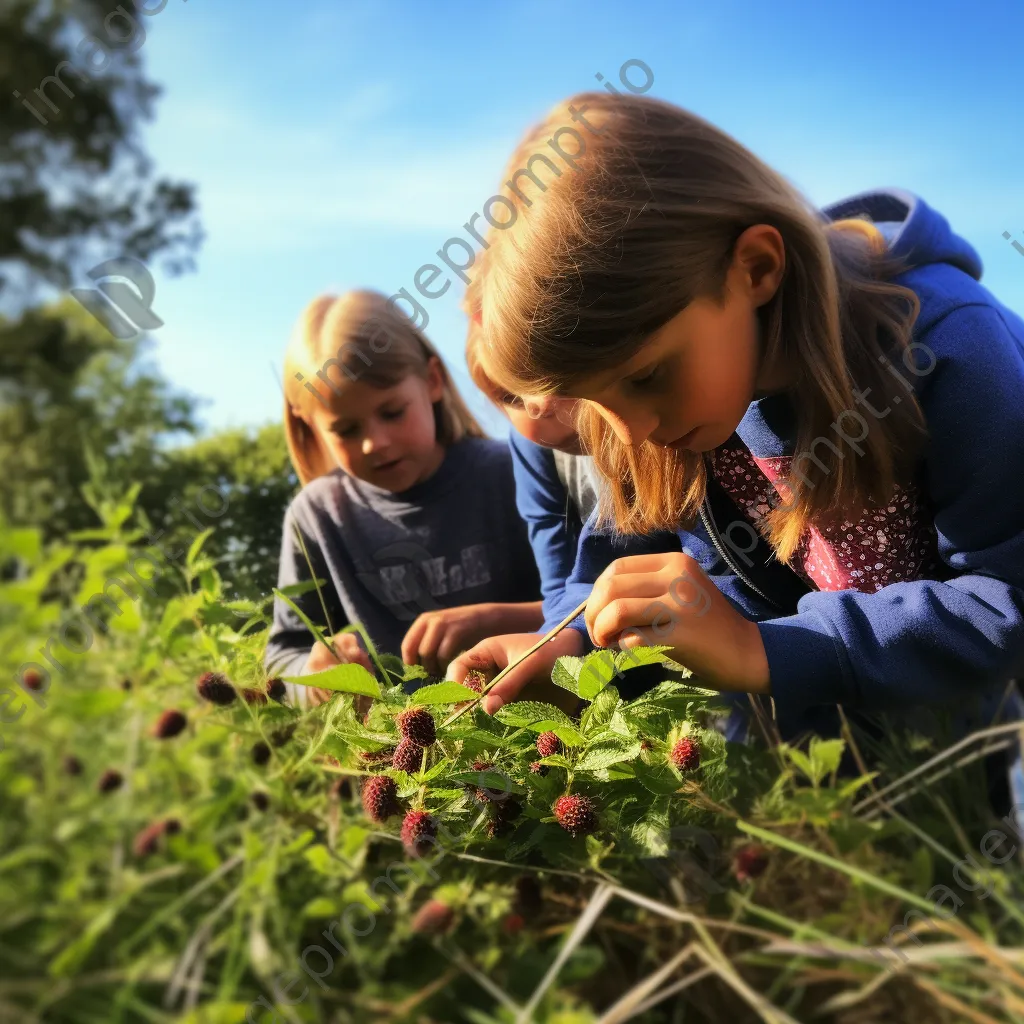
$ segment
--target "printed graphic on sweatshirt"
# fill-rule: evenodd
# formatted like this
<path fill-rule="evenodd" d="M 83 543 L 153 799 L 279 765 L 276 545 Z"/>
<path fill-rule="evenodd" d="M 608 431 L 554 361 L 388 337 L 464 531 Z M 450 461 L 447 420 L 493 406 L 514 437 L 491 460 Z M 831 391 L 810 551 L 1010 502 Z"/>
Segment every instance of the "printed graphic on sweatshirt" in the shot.
<path fill-rule="evenodd" d="M 449 563 L 446 556 L 433 556 L 423 545 L 403 540 L 374 551 L 374 561 L 378 567 L 376 572 L 362 572 L 357 574 L 358 579 L 402 621 L 410 621 L 423 612 L 447 606 L 450 602 L 441 603 L 436 598 L 458 593 L 463 590 L 488 584 L 493 578 L 486 544 L 469 545 L 460 551 L 458 562 Z"/>

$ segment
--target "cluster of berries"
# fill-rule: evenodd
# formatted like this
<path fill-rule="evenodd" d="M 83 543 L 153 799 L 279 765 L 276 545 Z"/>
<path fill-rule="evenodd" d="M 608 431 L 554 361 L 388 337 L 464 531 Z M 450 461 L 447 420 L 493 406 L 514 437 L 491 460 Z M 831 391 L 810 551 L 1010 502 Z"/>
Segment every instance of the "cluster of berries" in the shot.
<path fill-rule="evenodd" d="M 401 713 L 396 720 L 403 738 L 392 754 L 392 767 L 400 768 L 402 764 L 414 764 L 413 771 L 418 770 L 425 750 L 436 741 L 436 729 L 433 717 L 426 709 L 414 708 Z M 367 778 L 362 789 L 363 809 L 372 821 L 381 823 L 401 811 L 397 796 L 397 787 L 394 779 L 386 775 L 374 775 Z M 422 857 L 436 840 L 437 822 L 433 815 L 421 809 L 408 811 L 403 818 L 401 836 L 404 847 L 411 856 Z M 378 765 L 383 760 L 378 753 L 374 760 Z"/>
<path fill-rule="evenodd" d="M 253 688 L 244 688 L 238 691 L 223 673 L 211 671 L 200 676 L 196 686 L 199 696 L 208 702 L 221 706 L 227 706 L 233 703 L 239 695 L 246 704 L 259 706 L 268 704 L 268 699 L 283 703 L 286 693 L 286 686 L 282 679 L 276 677 L 268 680 L 265 690 Z"/>

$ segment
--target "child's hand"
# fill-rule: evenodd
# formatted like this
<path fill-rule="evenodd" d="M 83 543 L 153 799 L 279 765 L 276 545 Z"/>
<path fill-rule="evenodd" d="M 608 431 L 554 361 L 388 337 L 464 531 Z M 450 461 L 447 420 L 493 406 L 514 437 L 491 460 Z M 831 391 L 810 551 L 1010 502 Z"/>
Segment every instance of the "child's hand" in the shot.
<path fill-rule="evenodd" d="M 410 665 L 420 664 L 433 676 L 443 676 L 452 658 L 488 637 L 512 629 L 530 628 L 543 620 L 539 602 L 524 604 L 484 603 L 422 613 L 414 622 L 403 639 L 401 654 L 404 662 Z"/>
<path fill-rule="evenodd" d="M 583 638 L 577 630 L 566 628 L 517 667 L 486 695 L 481 703 L 486 712 L 493 715 L 503 704 L 518 700 L 539 700 L 554 704 L 569 713 L 575 710 L 578 700 L 574 694 L 551 683 L 550 676 L 556 660 L 563 655 L 580 655 L 584 646 Z M 477 669 L 490 676 L 503 669 L 539 640 L 543 634 L 526 633 L 493 637 L 483 641 L 454 661 L 451 667 L 450 678 L 461 683 L 470 670 Z"/>
<path fill-rule="evenodd" d="M 360 644 L 356 633 L 339 633 L 329 639 L 338 655 L 336 657 L 325 644 L 319 642 L 312 648 L 302 674 L 310 674 L 326 670 L 337 664 L 346 663 L 360 664 L 372 674 L 374 670 L 367 653 Z M 316 706 L 330 699 L 336 691 L 315 687 L 307 687 L 310 706 Z"/>
<path fill-rule="evenodd" d="M 629 648 L 644 645 L 669 645 L 672 658 L 698 674 L 701 683 L 722 690 L 770 694 L 768 661 L 757 625 L 737 612 L 690 555 L 678 552 L 625 557 L 612 562 L 596 581 L 584 615 L 590 637 L 597 646 Z"/>

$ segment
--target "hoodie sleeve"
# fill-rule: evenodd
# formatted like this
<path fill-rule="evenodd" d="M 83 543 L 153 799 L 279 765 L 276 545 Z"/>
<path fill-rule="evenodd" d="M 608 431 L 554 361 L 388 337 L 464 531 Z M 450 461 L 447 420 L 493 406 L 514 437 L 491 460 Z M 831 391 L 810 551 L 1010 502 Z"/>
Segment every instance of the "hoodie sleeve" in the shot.
<path fill-rule="evenodd" d="M 288 508 L 284 517 L 282 545 L 277 587 L 281 589 L 313 579 L 310 568 L 317 579 L 330 581 L 331 577 L 320 546 L 311 530 L 302 528 L 301 495 Z M 263 661 L 268 673 L 275 675 L 301 675 L 315 639 L 295 611 L 278 597 L 274 597 L 273 620 Z M 313 589 L 291 599 L 311 621 L 326 631 L 330 628 L 336 632 L 349 623 L 337 597 L 334 587 L 328 582 L 319 588 L 327 608 L 329 627 L 317 591 Z M 296 529 L 301 530 L 303 543 L 309 556 L 308 564 L 296 535 Z"/>
<path fill-rule="evenodd" d="M 872 594 L 851 590 L 811 593 L 800 599 L 796 615 L 758 622 L 768 661 L 773 697 L 782 709 L 799 709 L 833 702 L 870 710 L 898 709 L 921 704 L 959 702 L 1015 675 L 1024 663 L 1024 438 L 1021 415 L 1024 404 L 1024 325 L 1015 317 L 1008 322 L 993 305 L 973 304 L 958 307 L 933 326 L 922 339 L 934 355 L 933 369 L 917 377 L 917 391 L 929 428 L 922 478 L 932 506 L 940 556 L 954 576 L 943 581 L 926 579 L 891 584 Z M 917 355 L 921 368 L 932 356 Z"/>
<path fill-rule="evenodd" d="M 529 441 L 512 429 L 509 438 L 515 484 L 515 499 L 518 512 L 527 525 L 529 542 L 540 576 L 544 617 L 548 620 L 550 611 L 557 604 L 560 608 L 562 592 L 575 560 L 578 531 L 575 518 L 575 510 L 570 508 L 568 494 L 558 475 L 553 454 L 550 450 Z"/>

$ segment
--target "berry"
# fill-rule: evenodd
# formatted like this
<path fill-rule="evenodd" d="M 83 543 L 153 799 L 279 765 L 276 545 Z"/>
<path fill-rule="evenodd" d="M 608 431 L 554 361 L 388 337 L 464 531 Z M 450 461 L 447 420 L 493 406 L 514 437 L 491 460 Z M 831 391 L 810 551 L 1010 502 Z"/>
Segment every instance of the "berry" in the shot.
<path fill-rule="evenodd" d="M 253 688 L 245 688 L 241 690 L 241 695 L 246 704 L 251 705 L 266 705 L 268 701 L 268 697 L 263 691 Z"/>
<path fill-rule="evenodd" d="M 491 839 L 505 832 L 510 824 L 521 815 L 522 807 L 518 801 L 511 799 L 506 799 L 499 803 L 495 804 L 494 816 L 488 824 L 488 834 Z"/>
<path fill-rule="evenodd" d="M 98 781 L 98 788 L 100 792 L 112 792 L 120 788 L 123 783 L 123 777 L 121 773 L 114 769 L 107 769 L 103 773 Z"/>
<path fill-rule="evenodd" d="M 403 712 L 396 717 L 397 724 L 404 738 L 411 740 L 422 747 L 428 747 L 436 741 L 436 729 L 433 717 L 428 710 L 420 708 L 414 708 Z"/>
<path fill-rule="evenodd" d="M 264 792 L 260 791 L 256 791 L 251 794 L 252 802 L 256 809 L 262 812 L 267 810 L 269 806 L 269 796 Z"/>
<path fill-rule="evenodd" d="M 75 755 L 65 755 L 63 762 L 63 768 L 66 774 L 76 776 L 82 774 L 83 766 L 80 760 Z"/>
<path fill-rule="evenodd" d="M 768 865 L 768 858 L 766 848 L 755 845 L 749 845 L 742 848 L 736 852 L 733 861 L 733 873 L 738 882 L 742 883 L 748 880 L 759 877 L 764 872 Z"/>
<path fill-rule="evenodd" d="M 197 691 L 200 697 L 209 702 L 222 706 L 227 706 L 234 702 L 236 698 L 235 689 L 224 674 L 217 672 L 207 672 L 199 677 L 197 684 Z"/>
<path fill-rule="evenodd" d="M 536 761 L 531 763 L 529 767 L 531 772 L 540 776 L 546 776 L 549 771 L 549 766 L 540 764 L 540 762 Z"/>
<path fill-rule="evenodd" d="M 536 747 L 539 754 L 543 757 L 550 756 L 560 751 L 561 745 L 557 735 L 551 731 L 540 734 L 536 741 Z"/>
<path fill-rule="evenodd" d="M 268 680 L 266 690 L 268 695 L 271 699 L 280 703 L 285 699 L 287 692 L 286 684 L 280 677 L 275 677 Z"/>
<path fill-rule="evenodd" d="M 700 765 L 700 748 L 698 742 L 685 736 L 674 746 L 670 754 L 670 762 L 681 772 L 694 770 Z"/>
<path fill-rule="evenodd" d="M 422 763 L 422 755 L 425 748 L 408 739 L 403 739 L 395 750 L 392 761 L 392 767 L 407 773 L 414 773 L 420 770 Z"/>
<path fill-rule="evenodd" d="M 422 906 L 415 916 L 411 924 L 413 932 L 428 935 L 442 934 L 450 929 L 454 919 L 454 914 L 451 907 L 439 900 L 431 900 Z"/>
<path fill-rule="evenodd" d="M 403 820 L 401 832 L 401 838 L 407 852 L 413 857 L 422 857 L 433 843 L 437 831 L 435 818 L 425 811 L 414 811 L 407 812 Z"/>
<path fill-rule="evenodd" d="M 181 831 L 181 824 L 179 820 L 175 818 L 167 818 L 163 823 L 163 828 L 165 835 L 174 835 Z"/>
<path fill-rule="evenodd" d="M 133 840 L 132 849 L 135 857 L 144 857 L 156 852 L 163 829 L 162 822 L 155 822 L 140 831 Z"/>
<path fill-rule="evenodd" d="M 347 799 L 351 797 L 352 793 L 352 783 L 350 777 L 340 777 L 333 781 L 330 790 L 331 795 L 339 799 L 343 798 Z"/>
<path fill-rule="evenodd" d="M 161 713 L 153 728 L 153 735 L 159 739 L 167 739 L 175 737 L 187 727 L 187 718 L 181 711 L 174 709 L 167 709 Z"/>
<path fill-rule="evenodd" d="M 522 930 L 525 924 L 525 920 L 523 916 L 517 913 L 510 913 L 502 920 L 502 928 L 508 934 L 512 935 L 516 934 Z"/>
<path fill-rule="evenodd" d="M 499 796 L 501 791 L 492 790 L 485 786 L 470 786 L 469 788 L 473 793 L 477 803 L 486 803 L 495 800 Z M 492 762 L 485 761 L 478 759 L 472 763 L 472 769 L 480 774 L 493 768 Z"/>
<path fill-rule="evenodd" d="M 251 749 L 251 755 L 254 763 L 260 766 L 265 765 L 268 761 L 271 755 L 271 751 L 269 745 L 262 741 L 258 741 Z"/>
<path fill-rule="evenodd" d="M 588 797 L 577 795 L 567 795 L 559 798 L 553 806 L 553 813 L 559 825 L 574 837 L 596 831 L 597 826 L 597 820 L 592 801 Z"/>
<path fill-rule="evenodd" d="M 470 670 L 463 681 L 463 685 L 477 693 L 481 693 L 487 681 L 483 673 L 477 670 Z"/>
<path fill-rule="evenodd" d="M 524 916 L 534 917 L 541 911 L 543 904 L 543 898 L 539 884 L 533 875 L 521 875 L 515 883 L 516 892 L 515 905 L 517 911 Z"/>
<path fill-rule="evenodd" d="M 362 787 L 362 803 L 367 816 L 374 822 L 383 822 L 392 815 L 400 812 L 397 800 L 397 787 L 395 782 L 391 777 L 384 775 L 377 775 L 367 778 Z"/>
<path fill-rule="evenodd" d="M 25 688 L 33 691 L 37 691 L 41 689 L 43 685 L 43 677 L 37 670 L 29 668 L 22 674 L 22 682 Z"/>
<path fill-rule="evenodd" d="M 133 685 L 132 680 L 128 678 L 122 680 L 120 685 L 122 690 L 126 691 L 130 691 Z"/>
<path fill-rule="evenodd" d="M 271 745 L 276 748 L 280 747 L 287 743 L 292 737 L 296 730 L 296 726 L 292 724 L 280 728 L 269 734 L 269 740 Z"/>

